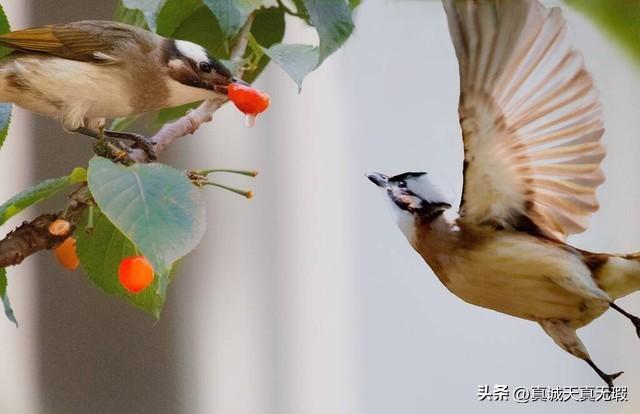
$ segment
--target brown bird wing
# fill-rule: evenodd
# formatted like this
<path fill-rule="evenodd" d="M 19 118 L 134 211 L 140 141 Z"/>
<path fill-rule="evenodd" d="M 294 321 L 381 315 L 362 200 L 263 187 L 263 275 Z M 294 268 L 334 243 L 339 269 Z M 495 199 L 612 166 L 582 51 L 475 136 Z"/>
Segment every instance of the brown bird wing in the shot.
<path fill-rule="evenodd" d="M 73 60 L 85 61 L 99 63 L 111 63 L 118 58 L 119 52 L 132 43 L 137 42 L 138 46 L 149 51 L 153 45 L 150 33 L 132 26 L 106 21 L 82 21 L 72 23 L 46 26 L 21 30 L 0 35 L 0 45 L 8 47 L 21 52 L 46 54 Z"/>
<path fill-rule="evenodd" d="M 459 64 L 460 76 L 460 95 L 459 112 L 465 152 L 464 185 L 460 220 L 473 225 L 485 224 L 518 230 L 539 230 L 549 236 L 564 240 L 567 235 L 585 231 L 588 217 L 599 208 L 595 192 L 604 179 L 600 166 L 606 150 L 599 141 L 604 132 L 599 100 L 592 78 L 585 68 L 581 56 L 569 43 L 566 24 L 558 8 L 547 9 L 535 0 L 443 0 L 449 27 Z"/>

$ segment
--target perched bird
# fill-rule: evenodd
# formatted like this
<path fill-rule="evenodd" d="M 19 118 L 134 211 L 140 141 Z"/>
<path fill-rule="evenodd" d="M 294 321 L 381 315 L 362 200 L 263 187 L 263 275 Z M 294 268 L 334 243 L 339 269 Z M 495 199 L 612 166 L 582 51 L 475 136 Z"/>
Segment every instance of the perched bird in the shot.
<path fill-rule="evenodd" d="M 564 242 L 568 235 L 585 231 L 589 216 L 599 208 L 594 191 L 604 180 L 600 165 L 606 151 L 600 141 L 604 131 L 600 103 L 591 75 L 586 71 L 581 54 L 571 47 L 567 34 L 567 26 L 558 7 L 549 9 L 534 0 L 443 0 L 444 7 L 459 66 L 460 84 L 459 115 L 464 146 L 464 183 L 460 208 L 456 218 L 443 213 L 452 207 L 453 199 L 425 172 L 409 172 L 391 177 L 377 173 L 368 174 L 368 178 L 383 190 L 390 202 L 402 232 L 448 290 L 468 303 L 536 322 L 562 349 L 583 360 L 611 387 L 614 379 L 622 373 L 606 374 L 593 361 L 575 332 L 601 315 L 611 307 L 631 320 L 640 336 L 640 319 L 623 310 L 613 301 L 640 289 L 640 254 L 623 255 L 587 252 Z"/>
<path fill-rule="evenodd" d="M 226 67 L 199 45 L 183 40 L 168 39 L 137 27 L 109 21 L 84 21 L 26 29 L 0 35 L 0 45 L 13 49 L 12 53 L 0 61 L 0 101 L 12 103 L 29 110 L 61 121 L 65 129 L 97 137 L 102 133 L 106 118 L 123 117 L 226 95 L 226 86 L 237 81 Z M 104 131 L 105 136 L 134 139 L 148 151 L 153 149 L 137 134 Z"/>

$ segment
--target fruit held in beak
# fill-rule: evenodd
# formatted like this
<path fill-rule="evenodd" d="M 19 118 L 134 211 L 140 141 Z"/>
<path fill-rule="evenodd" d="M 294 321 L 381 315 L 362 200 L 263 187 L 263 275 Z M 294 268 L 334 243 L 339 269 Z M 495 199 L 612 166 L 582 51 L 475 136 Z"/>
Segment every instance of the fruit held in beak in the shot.
<path fill-rule="evenodd" d="M 231 83 L 226 90 L 229 98 L 239 110 L 247 115 L 247 126 L 252 127 L 255 121 L 255 117 L 266 110 L 270 104 L 270 99 L 269 95 L 262 91 L 240 83 Z"/>

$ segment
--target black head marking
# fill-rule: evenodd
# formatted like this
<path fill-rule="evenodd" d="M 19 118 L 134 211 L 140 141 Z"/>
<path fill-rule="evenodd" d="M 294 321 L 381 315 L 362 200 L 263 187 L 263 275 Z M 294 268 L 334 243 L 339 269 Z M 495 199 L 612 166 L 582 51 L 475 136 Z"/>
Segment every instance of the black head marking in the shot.
<path fill-rule="evenodd" d="M 404 181 L 410 178 L 418 178 L 422 176 L 428 174 L 425 172 L 406 172 L 389 178 L 389 182 L 397 182 Z"/>

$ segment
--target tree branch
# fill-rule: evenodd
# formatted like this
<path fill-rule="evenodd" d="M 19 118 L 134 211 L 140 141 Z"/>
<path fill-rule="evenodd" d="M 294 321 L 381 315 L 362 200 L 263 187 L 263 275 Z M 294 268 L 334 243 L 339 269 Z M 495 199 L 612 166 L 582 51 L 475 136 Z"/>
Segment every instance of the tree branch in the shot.
<path fill-rule="evenodd" d="M 65 240 L 68 236 L 56 236 L 51 234 L 48 229 L 50 224 L 58 218 L 60 214 L 44 214 L 39 216 L 31 222 L 25 222 L 13 231 L 8 234 L 0 243 L 0 268 L 19 264 L 28 256 L 42 250 L 51 249 L 57 246 Z"/>
<path fill-rule="evenodd" d="M 54 236 L 49 231 L 49 225 L 57 219 L 63 217 L 72 223 L 91 203 L 91 197 L 85 185 L 70 195 L 71 199 L 65 211 L 52 214 L 42 214 L 30 222 L 25 222 L 0 241 L 0 268 L 19 264 L 27 257 L 41 250 L 54 249 L 69 236 Z M 201 124 L 212 120 L 213 113 L 229 100 L 223 96 L 204 101 L 196 108 L 177 120 L 166 124 L 154 135 L 149 138 L 155 145 L 155 151 L 158 155 L 178 139 L 195 132 Z M 251 14 L 234 40 L 230 59 L 239 65 L 234 75 L 241 77 L 243 72 L 242 61 L 245 53 L 254 16 Z M 131 160 L 139 162 L 149 162 L 148 156 L 142 149 L 133 148 L 129 154 Z"/>
<path fill-rule="evenodd" d="M 207 100 L 203 102 L 195 109 L 190 111 L 182 117 L 172 122 L 165 124 L 156 134 L 148 139 L 155 144 L 155 151 L 157 156 L 177 140 L 189 134 L 195 133 L 201 124 L 211 121 L 213 117 L 213 113 L 219 109 L 229 99 L 222 97 Z M 230 57 L 233 62 L 238 64 L 238 68 L 235 72 L 236 77 L 241 77 L 243 70 L 242 62 L 248 43 L 250 32 L 254 19 L 254 15 L 250 14 L 233 43 L 234 44 Z M 133 160 L 139 162 L 149 162 L 148 156 L 142 149 L 133 149 L 129 156 Z"/>

